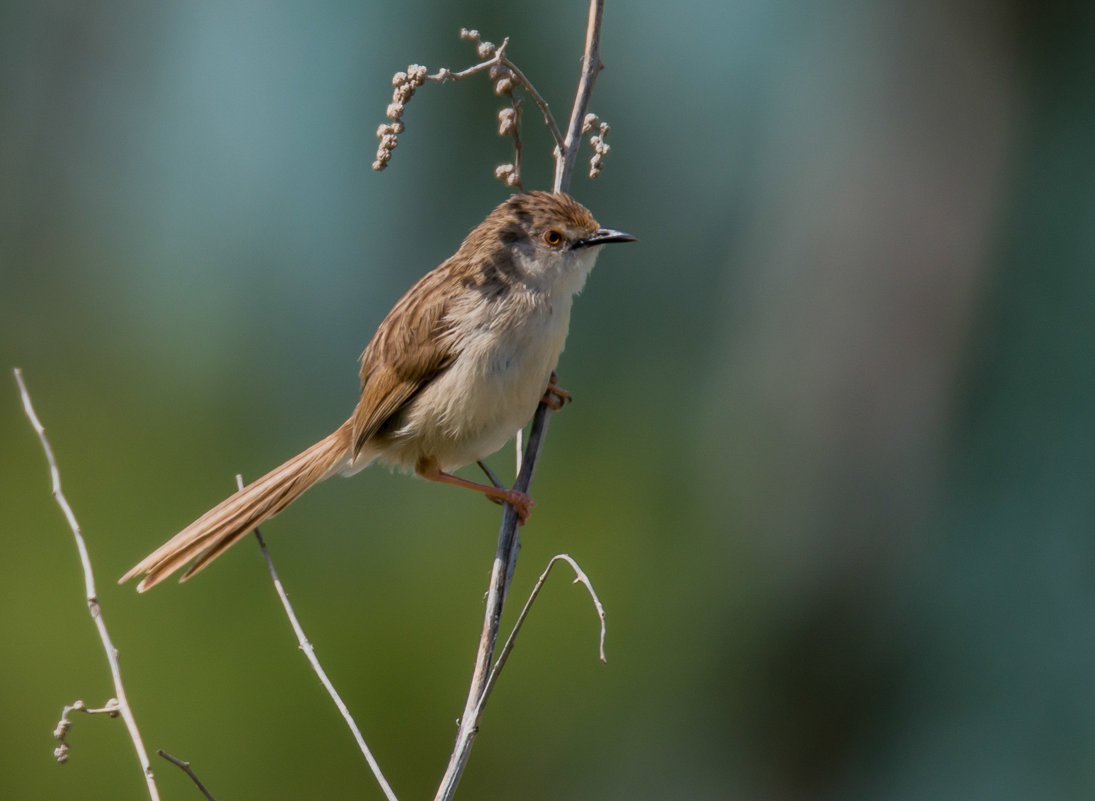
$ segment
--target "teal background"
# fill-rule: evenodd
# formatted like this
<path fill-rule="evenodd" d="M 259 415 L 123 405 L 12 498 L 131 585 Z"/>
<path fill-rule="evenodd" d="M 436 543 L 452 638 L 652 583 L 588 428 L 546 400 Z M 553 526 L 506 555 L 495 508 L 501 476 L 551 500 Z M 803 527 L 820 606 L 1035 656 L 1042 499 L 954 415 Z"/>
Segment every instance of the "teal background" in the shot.
<path fill-rule="evenodd" d="M 604 224 L 636 233 L 641 243 L 605 251 L 577 305 L 559 376 L 577 400 L 551 422 L 513 592 L 520 600 L 552 553 L 570 552 L 591 576 L 608 610 L 608 665 L 596 661 L 596 620 L 583 590 L 557 576 L 538 602 L 489 706 L 458 797 L 650 799 L 1090 799 L 1095 793 L 1095 5 L 1077 2 L 609 1 L 594 110 L 613 125 L 604 176 L 571 187 Z M 297 649 L 255 546 L 244 542 L 194 582 L 141 595 L 113 581 L 140 557 L 232 489 L 235 472 L 254 477 L 336 427 L 355 403 L 357 357 L 386 309 L 507 194 L 491 173 L 511 150 L 494 132 L 495 99 L 485 78 L 423 88 L 407 108 L 407 130 L 387 172 L 370 170 L 394 72 L 414 62 L 457 69 L 474 62 L 461 25 L 501 41 L 564 120 L 576 81 L 586 9 L 583 3 L 76 2 L 0 2 L 0 363 L 10 375 L 0 387 L 0 799 L 142 798 L 144 786 L 121 722 L 77 717 L 67 766 L 53 764 L 51 731 L 64 703 L 110 697 L 108 669 L 84 605 L 77 552 L 49 492 L 45 460 L 20 408 L 9 368 L 22 366 L 92 553 L 103 608 L 147 744 L 189 760 L 218 799 L 380 797 L 352 741 Z M 319 486 L 264 530 L 302 622 L 402 800 L 431 797 L 446 764 L 472 663 L 499 512 L 474 496 L 377 469 Z M 550 185 L 550 144 L 526 107 L 526 187 Z M 155 760 L 164 798 L 198 797 L 181 771 Z M 508 476 L 513 454 L 507 447 L 491 463 Z"/>

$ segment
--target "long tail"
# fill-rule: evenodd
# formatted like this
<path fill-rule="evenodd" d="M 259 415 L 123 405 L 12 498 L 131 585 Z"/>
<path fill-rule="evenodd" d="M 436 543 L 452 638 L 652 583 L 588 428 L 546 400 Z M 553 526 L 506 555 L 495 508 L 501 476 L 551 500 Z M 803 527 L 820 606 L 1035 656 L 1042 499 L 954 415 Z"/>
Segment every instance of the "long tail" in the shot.
<path fill-rule="evenodd" d="M 138 563 L 118 581 L 123 583 L 140 574 L 146 574 L 137 587 L 139 592 L 144 592 L 167 578 L 191 560 L 195 560 L 179 581 L 184 581 L 201 570 L 233 544 L 266 520 L 280 512 L 312 486 L 344 468 L 348 464 L 350 431 L 348 422 L 322 440 L 229 497 L 208 511 Z"/>

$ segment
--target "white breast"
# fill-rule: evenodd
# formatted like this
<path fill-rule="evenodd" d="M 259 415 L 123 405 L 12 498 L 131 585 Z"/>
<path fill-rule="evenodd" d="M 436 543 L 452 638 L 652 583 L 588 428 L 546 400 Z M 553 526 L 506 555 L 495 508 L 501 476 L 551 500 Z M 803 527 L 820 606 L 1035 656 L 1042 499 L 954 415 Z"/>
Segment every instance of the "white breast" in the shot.
<path fill-rule="evenodd" d="M 455 362 L 418 394 L 395 438 L 413 446 L 414 458 L 420 455 L 435 457 L 446 471 L 480 460 L 503 446 L 533 415 L 564 345 L 569 323 L 571 296 L 552 302 L 529 296 L 516 313 L 501 314 L 494 304 L 483 304 L 463 318 L 459 338 L 462 347 Z M 411 453 L 399 460 L 412 467 Z"/>

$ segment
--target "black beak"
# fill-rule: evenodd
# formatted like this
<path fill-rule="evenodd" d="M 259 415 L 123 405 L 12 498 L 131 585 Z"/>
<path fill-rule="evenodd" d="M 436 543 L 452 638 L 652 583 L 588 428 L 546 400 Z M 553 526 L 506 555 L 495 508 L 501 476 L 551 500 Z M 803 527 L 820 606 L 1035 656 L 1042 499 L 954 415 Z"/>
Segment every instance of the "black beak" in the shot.
<path fill-rule="evenodd" d="M 629 242 L 638 241 L 635 236 L 617 230 L 605 228 L 601 228 L 588 237 L 573 244 L 572 249 L 599 245 L 616 242 Z"/>

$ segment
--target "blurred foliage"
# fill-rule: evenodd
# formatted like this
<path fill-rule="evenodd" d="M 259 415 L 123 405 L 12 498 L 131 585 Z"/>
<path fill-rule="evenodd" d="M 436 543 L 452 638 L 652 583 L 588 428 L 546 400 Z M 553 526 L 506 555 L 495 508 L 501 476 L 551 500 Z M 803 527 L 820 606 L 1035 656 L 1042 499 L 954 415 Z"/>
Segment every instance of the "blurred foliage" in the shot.
<path fill-rule="evenodd" d="M 553 552 L 569 551 L 591 576 L 609 612 L 608 666 L 596 662 L 596 622 L 583 590 L 558 579 L 541 597 L 489 707 L 459 795 L 469 798 L 1089 799 L 1095 792 L 1095 108 L 1095 6 L 1076 2 L 755 2 L 608 3 L 595 111 L 613 126 L 605 175 L 572 188 L 604 223 L 636 233 L 641 244 L 605 254 L 578 304 L 559 375 L 578 401 L 552 421 L 514 590 L 521 596 Z M 230 489 L 236 472 L 254 476 L 333 429 L 355 402 L 357 356 L 388 306 L 506 194 L 491 172 L 510 152 L 493 131 L 497 102 L 485 80 L 424 88 L 407 109 L 407 130 L 386 173 L 369 170 L 393 72 L 413 62 L 457 68 L 473 62 L 461 25 L 501 41 L 564 118 L 577 74 L 585 5 L 406 2 L 7 2 L 0 4 L 0 365 L 23 367 L 95 560 L 101 600 L 147 744 L 189 760 L 220 799 L 378 796 L 356 749 L 298 652 L 255 549 L 243 544 L 194 582 L 138 596 L 113 578 Z M 478 498 L 379 470 L 320 486 L 265 528 L 270 547 L 308 633 L 402 799 L 428 797 L 442 773 L 472 662 L 498 513 Z M 0 479 L 5 556 L 0 568 L 1 799 L 141 798 L 144 786 L 120 723 L 77 717 L 67 766 L 53 764 L 51 731 L 64 703 L 110 697 L 109 673 L 85 609 L 75 548 L 49 495 L 45 464 L 10 383 L 0 395 Z M 550 183 L 550 145 L 526 110 L 526 185 Z M 185 776 L 165 763 L 156 766 L 165 798 L 196 797 Z M 509 449 L 491 459 L 500 472 L 512 463 Z"/>

